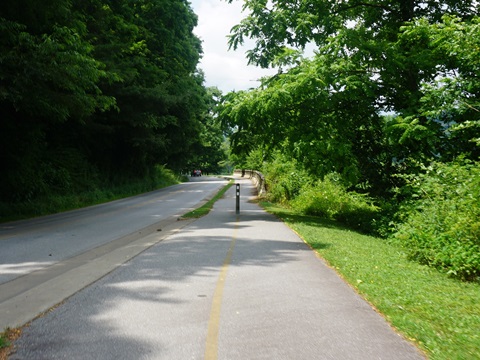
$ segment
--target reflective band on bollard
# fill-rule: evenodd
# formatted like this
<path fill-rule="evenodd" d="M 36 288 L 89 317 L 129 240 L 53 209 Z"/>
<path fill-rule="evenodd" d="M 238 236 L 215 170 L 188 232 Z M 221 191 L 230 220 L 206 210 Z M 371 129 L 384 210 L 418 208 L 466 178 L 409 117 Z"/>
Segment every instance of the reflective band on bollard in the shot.
<path fill-rule="evenodd" d="M 240 212 L 240 184 L 236 184 L 236 214 L 239 214 Z"/>

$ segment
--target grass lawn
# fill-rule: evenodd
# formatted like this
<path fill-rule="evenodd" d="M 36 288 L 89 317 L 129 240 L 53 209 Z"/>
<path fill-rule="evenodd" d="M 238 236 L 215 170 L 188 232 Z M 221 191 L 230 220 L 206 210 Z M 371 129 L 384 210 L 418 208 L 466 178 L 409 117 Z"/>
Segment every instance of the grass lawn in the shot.
<path fill-rule="evenodd" d="M 291 210 L 267 203 L 260 203 L 266 210 L 278 216 L 293 229 L 334 268 L 349 283 L 383 315 L 401 333 L 426 353 L 429 359 L 461 360 L 480 359 L 480 283 L 467 283 L 452 279 L 435 270 L 408 260 L 402 250 L 386 243 L 384 239 L 363 235 L 344 228 L 334 222 L 324 220 L 314 217 L 299 215 Z"/>

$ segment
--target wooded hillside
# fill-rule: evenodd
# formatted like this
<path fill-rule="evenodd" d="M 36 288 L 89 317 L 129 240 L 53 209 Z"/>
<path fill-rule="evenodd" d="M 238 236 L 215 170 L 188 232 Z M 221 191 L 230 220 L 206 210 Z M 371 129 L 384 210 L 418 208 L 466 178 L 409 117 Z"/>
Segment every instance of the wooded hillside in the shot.
<path fill-rule="evenodd" d="M 202 52 L 200 40 L 191 32 L 198 21 L 187 0 L 89 0 L 83 1 L 55 0 L 44 2 L 29 0 L 5 0 L 0 3 L 0 167 L 0 200 L 8 202 L 25 201 L 52 193 L 78 192 L 105 184 L 122 182 L 151 175 L 157 163 L 179 172 L 191 166 L 213 166 L 224 157 L 220 152 L 221 132 L 212 125 L 211 112 L 213 93 L 203 87 L 203 74 L 196 68 Z"/>

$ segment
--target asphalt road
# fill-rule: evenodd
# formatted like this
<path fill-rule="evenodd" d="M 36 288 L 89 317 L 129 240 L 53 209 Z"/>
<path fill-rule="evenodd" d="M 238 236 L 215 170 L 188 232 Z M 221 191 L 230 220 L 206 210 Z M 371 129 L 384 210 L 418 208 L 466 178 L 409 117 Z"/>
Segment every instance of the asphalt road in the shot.
<path fill-rule="evenodd" d="M 69 212 L 22 221 L 0 224 L 0 329 L 20 326 L 42 312 L 104 275 L 151 245 L 189 223 L 177 221 L 178 217 L 212 197 L 226 183 L 225 179 L 207 177 L 191 178 L 191 182 L 180 184 L 146 194 Z M 147 237 L 153 233 L 157 234 L 156 238 Z"/>
<path fill-rule="evenodd" d="M 251 202 L 253 188 L 248 180 L 241 180 L 241 214 L 235 214 L 235 188 L 231 189 L 222 200 L 218 201 L 210 215 L 191 222 L 159 241 L 160 234 L 154 232 L 148 236 L 153 244 L 139 255 L 124 263 L 98 281 L 82 290 L 26 327 L 21 338 L 15 343 L 16 351 L 9 359 L 248 359 L 423 359 L 416 348 L 401 337 L 362 299 L 347 285 L 293 232 L 281 222 Z"/>

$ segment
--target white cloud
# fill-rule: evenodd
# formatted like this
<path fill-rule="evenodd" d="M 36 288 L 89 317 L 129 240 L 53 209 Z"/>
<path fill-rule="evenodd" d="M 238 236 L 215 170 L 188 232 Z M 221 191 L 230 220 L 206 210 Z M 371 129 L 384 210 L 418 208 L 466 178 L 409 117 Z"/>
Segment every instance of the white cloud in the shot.
<path fill-rule="evenodd" d="M 192 0 L 192 7 L 194 11 L 198 16 L 198 25 L 194 32 L 203 42 L 203 57 L 200 64 L 200 68 L 204 70 L 207 86 L 216 86 L 225 93 L 234 90 L 243 90 L 258 86 L 257 80 L 261 77 L 275 73 L 275 70 L 269 69 L 263 69 L 253 66 L 247 66 L 247 60 L 245 56 L 245 51 L 252 47 L 251 44 L 243 47 L 235 51 L 232 50 L 228 51 L 228 42 L 227 37 L 232 27 L 240 22 L 243 17 L 241 11 L 242 1 L 234 1 L 230 4 L 223 0 Z"/>

